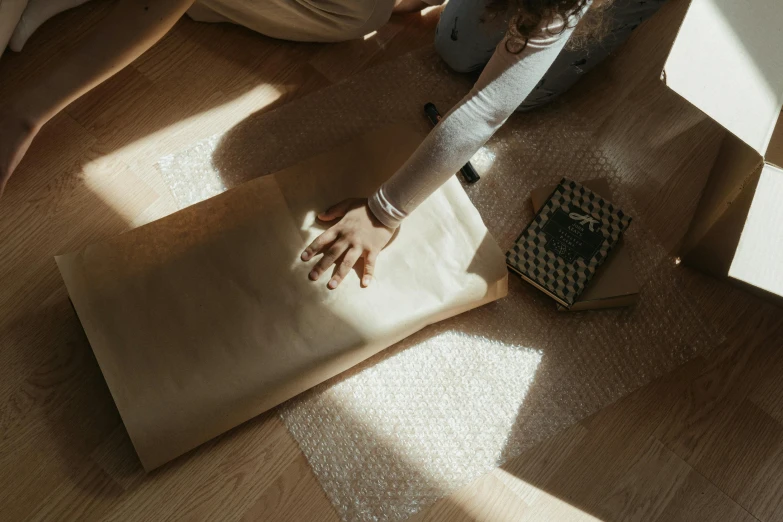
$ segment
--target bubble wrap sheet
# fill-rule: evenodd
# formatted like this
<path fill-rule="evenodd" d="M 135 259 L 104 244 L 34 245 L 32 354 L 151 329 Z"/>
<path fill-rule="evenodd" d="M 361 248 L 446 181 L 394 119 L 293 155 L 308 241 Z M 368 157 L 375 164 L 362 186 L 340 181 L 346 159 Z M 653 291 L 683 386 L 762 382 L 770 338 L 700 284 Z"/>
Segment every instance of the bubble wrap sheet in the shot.
<path fill-rule="evenodd" d="M 302 449 L 324 489 L 344 520 L 402 520 L 548 437 L 591 414 L 720 342 L 721 337 L 680 289 L 689 273 L 676 267 L 645 224 L 645 218 L 632 197 L 657 182 L 648 175 L 619 165 L 595 142 L 595 120 L 577 115 L 567 105 L 512 118 L 473 160 L 483 180 L 465 188 L 501 247 L 507 249 L 532 216 L 529 192 L 537 186 L 556 183 L 563 176 L 579 180 L 603 177 L 610 180 L 618 205 L 636 218 L 625 237 L 639 281 L 643 284 L 640 303 L 634 308 L 573 314 L 556 312 L 554 302 L 512 276 L 508 298 L 427 328 L 346 373 L 282 405 L 280 415 Z M 449 73 L 429 48 L 270 112 L 250 117 L 225 135 L 212 138 L 183 153 L 161 159 L 160 169 L 181 207 L 256 176 L 274 172 L 379 125 L 403 121 L 425 126 L 420 110 L 426 101 L 434 101 L 444 112 L 469 90 L 471 79 Z"/>

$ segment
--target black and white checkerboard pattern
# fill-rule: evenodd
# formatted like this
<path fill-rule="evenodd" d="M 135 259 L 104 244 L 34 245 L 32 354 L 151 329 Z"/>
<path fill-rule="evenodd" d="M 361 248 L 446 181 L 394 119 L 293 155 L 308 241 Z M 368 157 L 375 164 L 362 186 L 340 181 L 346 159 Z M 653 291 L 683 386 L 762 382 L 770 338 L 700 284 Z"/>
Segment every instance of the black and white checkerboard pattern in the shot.
<path fill-rule="evenodd" d="M 574 303 L 598 268 L 606 258 L 614 245 L 618 242 L 623 232 L 630 224 L 633 219 L 590 190 L 578 183 L 564 178 L 555 190 L 552 196 L 544 205 L 531 223 L 522 233 L 507 254 L 507 264 L 515 270 L 529 278 L 561 299 L 570 306 Z M 554 211 L 559 207 L 569 213 L 571 206 L 577 206 L 588 215 L 599 221 L 604 240 L 596 255 L 587 261 L 578 258 L 572 263 L 568 263 L 545 247 L 547 239 L 542 229 Z"/>

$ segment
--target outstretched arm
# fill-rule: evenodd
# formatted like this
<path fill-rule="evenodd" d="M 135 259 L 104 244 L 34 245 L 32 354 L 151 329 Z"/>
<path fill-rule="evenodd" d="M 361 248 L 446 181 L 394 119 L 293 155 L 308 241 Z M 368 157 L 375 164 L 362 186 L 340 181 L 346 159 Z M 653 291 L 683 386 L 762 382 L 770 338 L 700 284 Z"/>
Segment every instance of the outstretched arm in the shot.
<path fill-rule="evenodd" d="M 119 0 L 110 14 L 88 35 L 77 49 L 62 58 L 31 87 L 21 91 L 0 110 L 0 193 L 42 125 L 73 101 L 119 71 L 152 46 L 170 29 L 192 4 L 194 0 Z"/>
<path fill-rule="evenodd" d="M 544 34 L 530 39 L 526 47 L 516 55 L 506 49 L 506 39 L 501 41 L 473 88 L 435 127 L 405 164 L 370 198 L 369 205 L 374 215 L 386 226 L 394 228 L 424 200 L 459 170 L 500 127 L 533 90 L 562 50 L 573 31 L 573 27 L 564 29 L 562 25 L 551 28 L 552 34 Z"/>
<path fill-rule="evenodd" d="M 501 41 L 471 92 L 450 111 L 428 136 L 404 165 L 368 200 L 342 202 L 318 217 L 325 221 L 340 220 L 311 244 L 302 255 L 302 261 L 308 261 L 318 254 L 323 254 L 310 273 L 311 280 L 318 280 L 334 263 L 335 267 L 328 283 L 329 288 L 336 288 L 360 256 L 364 258 L 365 273 L 361 285 L 366 286 L 371 282 L 376 257 L 392 236 L 392 232 L 408 214 L 459 170 L 495 132 L 525 99 L 550 67 L 566 43 L 573 28 L 550 27 L 551 33 L 542 33 L 539 37 L 531 38 L 524 50 L 516 54 L 509 52 L 505 47 L 506 40 Z"/>

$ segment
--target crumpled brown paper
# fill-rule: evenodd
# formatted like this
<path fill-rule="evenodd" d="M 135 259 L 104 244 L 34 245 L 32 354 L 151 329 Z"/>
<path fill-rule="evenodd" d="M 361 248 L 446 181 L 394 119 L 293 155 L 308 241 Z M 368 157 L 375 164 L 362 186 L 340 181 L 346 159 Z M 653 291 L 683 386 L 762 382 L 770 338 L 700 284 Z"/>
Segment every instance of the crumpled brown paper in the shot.
<path fill-rule="evenodd" d="M 427 325 L 507 295 L 507 274 L 503 255 L 455 177 L 450 180 L 409 217 L 379 259 L 372 286 L 360 289 L 358 274 L 352 273 L 335 292 L 327 290 L 325 279 L 314 284 L 306 277 L 313 264 L 299 261 L 300 253 L 324 228 L 315 221 L 315 213 L 346 197 L 367 196 L 397 169 L 421 141 L 421 135 L 402 125 L 370 133 L 347 145 L 270 176 L 263 177 L 110 240 L 56 258 L 66 286 L 144 469 L 150 470 L 351 367 Z"/>

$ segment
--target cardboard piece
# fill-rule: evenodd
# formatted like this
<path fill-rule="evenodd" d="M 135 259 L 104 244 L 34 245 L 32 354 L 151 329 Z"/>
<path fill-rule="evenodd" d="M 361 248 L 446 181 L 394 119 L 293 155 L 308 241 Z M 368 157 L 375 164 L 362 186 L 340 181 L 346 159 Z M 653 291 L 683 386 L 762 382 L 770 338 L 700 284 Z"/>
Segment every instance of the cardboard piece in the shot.
<path fill-rule="evenodd" d="M 692 223 L 680 250 L 680 256 L 684 263 L 720 277 L 727 277 L 746 283 L 770 296 L 783 296 L 783 229 L 780 225 L 780 197 L 783 185 L 783 120 L 780 116 L 783 103 L 783 4 L 778 0 L 755 0 L 751 3 L 732 0 L 693 0 L 666 63 L 663 78 L 667 85 L 728 130 Z"/>
<path fill-rule="evenodd" d="M 371 133 L 356 141 L 271 176 L 263 177 L 122 235 L 56 259 L 71 298 L 144 469 L 148 471 L 366 359 L 425 326 L 507 295 L 505 258 L 455 177 L 451 179 L 410 216 L 379 259 L 374 283 L 367 289 L 360 288 L 358 276 L 353 272 L 335 292 L 326 289 L 327 278 L 313 284 L 306 277 L 313 263 L 299 261 L 300 252 L 324 229 L 315 221 L 315 213 L 346 197 L 367 195 L 398 168 L 419 144 L 423 136 L 401 125 Z"/>
<path fill-rule="evenodd" d="M 605 262 L 598 269 L 584 291 L 570 309 L 558 305 L 558 311 L 580 311 L 629 306 L 638 302 L 640 287 L 634 275 L 634 271 L 624 241 L 621 239 Z M 611 188 L 605 179 L 595 179 L 581 182 L 586 187 L 608 200 L 612 200 Z M 531 197 L 534 213 L 538 211 L 551 195 L 555 188 L 555 185 L 532 190 Z"/>

